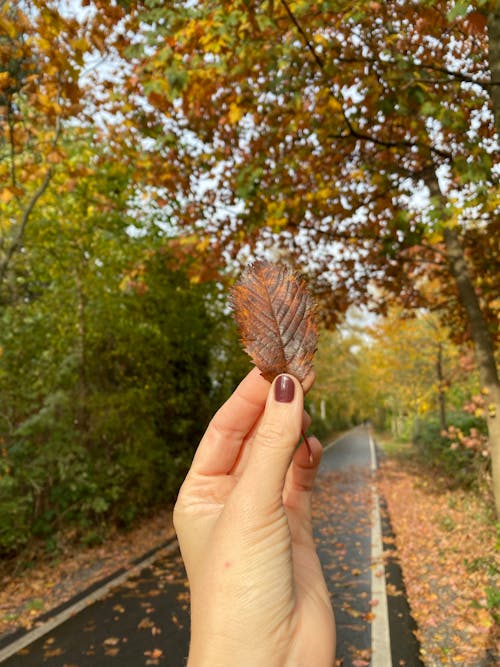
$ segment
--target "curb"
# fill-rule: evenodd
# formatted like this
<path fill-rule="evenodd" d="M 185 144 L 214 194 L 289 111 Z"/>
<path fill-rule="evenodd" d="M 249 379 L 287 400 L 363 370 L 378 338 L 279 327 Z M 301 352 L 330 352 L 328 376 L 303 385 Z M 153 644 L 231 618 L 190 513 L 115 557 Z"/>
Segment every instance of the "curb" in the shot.
<path fill-rule="evenodd" d="M 38 624 L 35 628 L 28 630 L 21 628 L 0 639 L 0 663 L 10 657 L 66 621 L 66 620 L 105 596 L 108 592 L 156 561 L 160 555 L 169 555 L 178 549 L 177 537 L 173 537 L 137 558 L 132 560 L 129 568 L 122 567 L 106 577 L 96 582 L 60 605 L 39 616 L 34 622 Z"/>

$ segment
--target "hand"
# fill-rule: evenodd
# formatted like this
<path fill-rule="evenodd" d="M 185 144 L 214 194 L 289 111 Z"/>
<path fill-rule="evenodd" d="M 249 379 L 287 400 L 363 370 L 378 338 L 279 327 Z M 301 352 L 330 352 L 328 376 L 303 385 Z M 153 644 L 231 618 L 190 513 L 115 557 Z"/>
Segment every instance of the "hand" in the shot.
<path fill-rule="evenodd" d="M 180 492 L 174 512 L 174 521 L 191 589 L 191 640 L 188 667 L 333 667 L 335 647 L 335 628 L 329 596 L 313 541 L 311 523 L 311 492 L 322 452 L 319 440 L 310 437 L 312 461 L 304 442 L 294 453 L 304 419 L 302 386 L 292 376 L 279 376 L 270 386 L 254 368 L 212 420 L 200 444 Z"/>

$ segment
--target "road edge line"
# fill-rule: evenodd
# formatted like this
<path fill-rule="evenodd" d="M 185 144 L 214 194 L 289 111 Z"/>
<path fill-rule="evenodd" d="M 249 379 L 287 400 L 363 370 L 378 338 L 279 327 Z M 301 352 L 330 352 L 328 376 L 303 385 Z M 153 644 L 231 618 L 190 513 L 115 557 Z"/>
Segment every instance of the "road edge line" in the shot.
<path fill-rule="evenodd" d="M 372 600 L 374 604 L 373 611 L 374 616 L 372 620 L 372 648 L 371 667 L 392 667 L 391 647 L 389 621 L 384 561 L 383 556 L 382 531 L 379 497 L 374 480 L 372 480 L 372 500 L 373 504 L 371 520 L 371 586 Z M 370 456 L 372 473 L 376 473 L 377 465 L 375 443 L 371 433 L 369 433 Z"/>
<path fill-rule="evenodd" d="M 56 614 L 41 625 L 29 631 L 24 635 L 7 646 L 0 650 L 0 664 L 42 637 L 47 634 L 70 618 L 95 602 L 102 598 L 112 589 L 118 586 L 153 563 L 161 557 L 167 555 L 178 549 L 178 541 L 175 539 L 163 549 L 159 550 L 147 558 L 141 561 L 130 569 L 114 578 L 85 597 Z"/>
<path fill-rule="evenodd" d="M 332 440 L 325 445 L 323 447 L 323 452 L 325 452 L 332 448 L 335 444 L 348 435 L 355 429 L 353 428 L 348 431 L 341 433 L 338 435 Z"/>

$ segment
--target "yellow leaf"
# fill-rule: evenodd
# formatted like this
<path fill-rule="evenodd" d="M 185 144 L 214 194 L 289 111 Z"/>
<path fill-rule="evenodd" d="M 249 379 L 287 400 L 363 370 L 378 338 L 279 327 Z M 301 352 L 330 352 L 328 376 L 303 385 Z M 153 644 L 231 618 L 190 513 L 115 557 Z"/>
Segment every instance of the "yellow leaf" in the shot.
<path fill-rule="evenodd" d="M 228 117 L 231 124 L 237 124 L 244 114 L 244 110 L 235 103 L 231 103 L 229 109 Z"/>
<path fill-rule="evenodd" d="M 332 191 L 331 188 L 327 187 L 323 187 L 318 190 L 317 193 L 318 198 L 324 200 L 328 199 L 332 195 Z"/>
<path fill-rule="evenodd" d="M 210 244 L 210 237 L 206 236 L 200 240 L 196 245 L 196 250 L 201 253 L 206 251 Z"/>
<path fill-rule="evenodd" d="M 11 79 L 9 73 L 4 71 L 5 72 L 0 72 L 0 87 L 5 87 L 11 83 Z"/>
<path fill-rule="evenodd" d="M 6 17 L 0 17 L 0 31 L 7 35 L 12 39 L 15 39 L 17 34 L 16 28 L 14 22 L 6 20 Z"/>
<path fill-rule="evenodd" d="M 315 32 L 313 36 L 313 41 L 317 44 L 323 45 L 327 45 L 328 44 L 328 40 L 325 36 L 325 35 L 319 32 Z"/>
<path fill-rule="evenodd" d="M 1 192 L 0 193 L 0 201 L 3 203 L 9 203 L 14 197 L 14 195 L 11 189 L 7 188 L 3 188 Z"/>
<path fill-rule="evenodd" d="M 433 231 L 428 237 L 428 242 L 433 245 L 441 243 L 443 240 L 443 236 L 442 232 L 438 231 Z"/>
<path fill-rule="evenodd" d="M 89 44 L 88 40 L 84 37 L 80 37 L 71 41 L 71 45 L 74 50 L 80 51 L 84 51 L 88 50 L 89 46 Z"/>
<path fill-rule="evenodd" d="M 477 612 L 477 624 L 482 627 L 488 629 L 492 626 L 492 620 L 487 610 L 483 609 L 479 609 Z"/>
<path fill-rule="evenodd" d="M 179 245 L 183 246 L 187 245 L 191 245 L 197 242 L 199 237 L 195 234 L 191 234 L 193 235 L 182 236 L 178 238 Z"/>
<path fill-rule="evenodd" d="M 333 97 L 330 97 L 328 101 L 328 106 L 332 112 L 338 112 L 342 111 L 342 105 L 339 100 Z"/>

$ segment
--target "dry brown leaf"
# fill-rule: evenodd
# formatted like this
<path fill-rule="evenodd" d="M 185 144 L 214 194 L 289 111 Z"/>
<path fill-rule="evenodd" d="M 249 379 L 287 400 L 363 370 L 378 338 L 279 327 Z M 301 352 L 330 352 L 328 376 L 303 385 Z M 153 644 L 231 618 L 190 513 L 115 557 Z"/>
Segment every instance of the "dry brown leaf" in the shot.
<path fill-rule="evenodd" d="M 315 304 L 304 279 L 287 266 L 265 261 L 257 261 L 246 268 L 232 290 L 232 300 L 235 317 L 244 347 L 265 378 L 271 382 L 278 374 L 285 373 L 293 375 L 302 382 L 311 371 L 313 358 L 317 345 L 318 334 Z"/>

